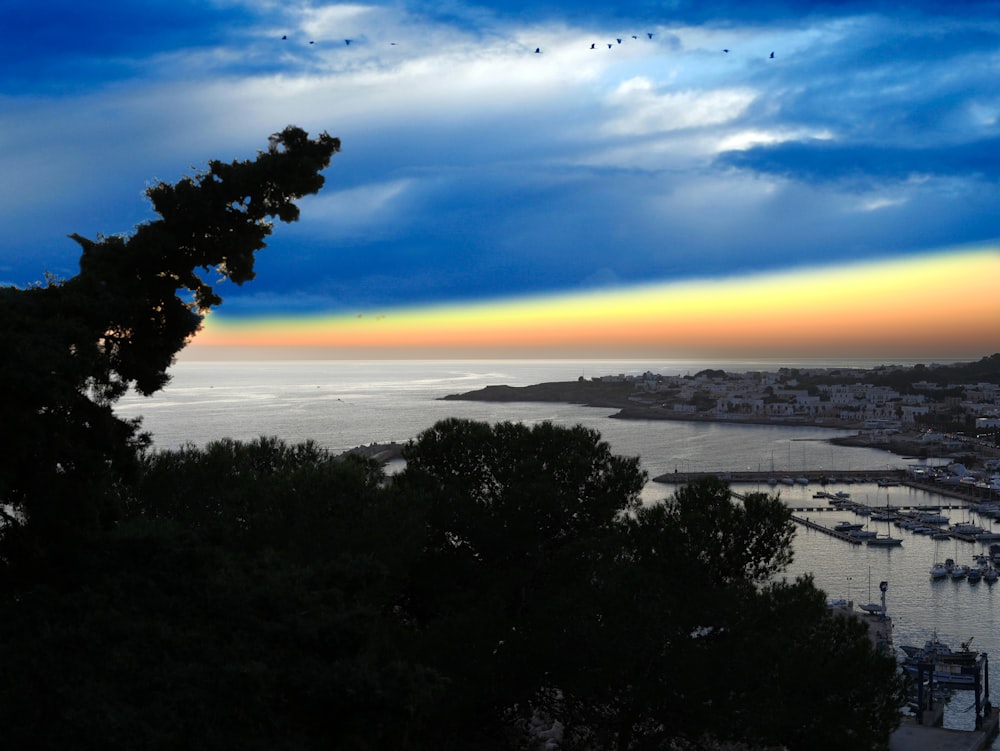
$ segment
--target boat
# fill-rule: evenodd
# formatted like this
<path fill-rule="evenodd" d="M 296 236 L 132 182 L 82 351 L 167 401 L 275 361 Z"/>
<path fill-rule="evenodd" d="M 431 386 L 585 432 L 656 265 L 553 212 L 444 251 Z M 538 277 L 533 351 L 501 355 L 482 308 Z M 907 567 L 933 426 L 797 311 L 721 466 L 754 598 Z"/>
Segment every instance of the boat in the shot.
<path fill-rule="evenodd" d="M 864 525 L 865 524 L 845 521 L 842 521 L 834 525 L 834 530 L 839 532 L 846 533 L 863 529 Z"/>
<path fill-rule="evenodd" d="M 940 641 L 935 633 L 922 647 L 906 646 L 901 647 L 906 657 L 902 664 L 903 668 L 914 675 L 918 674 L 920 665 L 926 665 L 931 677 L 937 684 L 956 686 L 974 686 L 980 654 L 970 649 L 971 639 L 962 643 L 960 651 L 954 651 L 946 644 Z"/>
<path fill-rule="evenodd" d="M 941 579 L 946 578 L 949 574 L 949 568 L 943 563 L 935 563 L 930 570 L 930 575 L 932 579 Z"/>
<path fill-rule="evenodd" d="M 866 540 L 877 537 L 877 533 L 875 531 L 860 529 L 856 529 L 848 532 L 847 534 L 851 537 L 860 540 Z"/>
<path fill-rule="evenodd" d="M 949 517 L 943 515 L 938 513 L 922 513 L 917 516 L 917 520 L 925 524 L 947 524 L 949 521 Z"/>
<path fill-rule="evenodd" d="M 866 544 L 870 546 L 897 546 L 902 544 L 902 538 L 895 538 L 888 536 L 877 536 L 866 540 Z"/>
<path fill-rule="evenodd" d="M 984 533 L 986 530 L 982 527 L 973 523 L 965 522 L 961 522 L 948 527 L 949 531 L 959 534 L 973 536 Z"/>
<path fill-rule="evenodd" d="M 982 577 L 982 570 L 977 567 L 973 567 L 968 569 L 968 580 L 970 584 L 974 584 L 979 582 Z"/>
<path fill-rule="evenodd" d="M 954 565 L 949 574 L 951 578 L 956 580 L 964 578 L 970 574 L 970 566 L 962 564 L 964 565 Z"/>

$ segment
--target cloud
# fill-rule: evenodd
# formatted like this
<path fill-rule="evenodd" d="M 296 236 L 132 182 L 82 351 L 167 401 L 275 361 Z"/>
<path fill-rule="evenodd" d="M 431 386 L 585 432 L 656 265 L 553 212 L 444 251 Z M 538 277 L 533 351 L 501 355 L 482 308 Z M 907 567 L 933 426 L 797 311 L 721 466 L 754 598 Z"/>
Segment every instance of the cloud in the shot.
<path fill-rule="evenodd" d="M 863 186 L 933 177 L 963 177 L 991 182 L 1000 177 L 1000 136 L 961 144 L 941 146 L 929 144 L 919 148 L 907 148 L 866 144 L 844 144 L 828 139 L 780 143 L 724 153 L 717 160 L 719 165 L 765 173 L 813 183 L 829 183 L 848 182 Z"/>
<path fill-rule="evenodd" d="M 747 89 L 719 89 L 705 92 L 693 91 L 673 91 L 657 92 L 649 78 L 634 78 L 624 82 L 607 97 L 607 105 L 622 112 L 604 125 L 604 130 L 611 135 L 637 135 L 718 125 L 735 120 L 743 114 L 755 99 L 754 91 Z"/>
<path fill-rule="evenodd" d="M 270 134 L 291 123 L 343 139 L 320 196 L 305 200 L 298 224 L 276 227 L 252 284 L 228 292 L 225 316 L 261 307 L 347 311 L 440 301 L 482 299 L 796 268 L 809 263 L 914 254 L 928 247 L 1000 237 L 997 147 L 1000 143 L 1000 24 L 985 4 L 916 3 L 899 10 L 886 3 L 651 3 L 639 0 L 596 7 L 567 2 L 469 4 L 457 2 L 284 3 L 261 1 L 113 3 L 94 9 L 58 0 L 51 14 L 21 0 L 1 12 L 30 31 L 0 48 L 0 217 L 6 229 L 0 273 L 20 284 L 37 278 L 44 269 L 73 274 L 79 250 L 64 235 L 126 232 L 152 215 L 141 190 L 156 179 L 172 181 L 213 159 L 251 158 Z"/>

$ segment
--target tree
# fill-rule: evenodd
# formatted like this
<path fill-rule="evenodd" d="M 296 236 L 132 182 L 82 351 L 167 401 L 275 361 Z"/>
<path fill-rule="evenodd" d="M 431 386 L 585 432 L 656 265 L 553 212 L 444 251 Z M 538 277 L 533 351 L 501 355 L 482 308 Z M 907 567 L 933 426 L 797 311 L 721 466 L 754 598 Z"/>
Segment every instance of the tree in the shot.
<path fill-rule="evenodd" d="M 414 562 L 403 594 L 401 616 L 410 627 L 415 662 L 435 667 L 450 682 L 438 713 L 428 714 L 423 731 L 429 748 L 487 748 L 487 738 L 502 738 L 514 715 L 529 710 L 551 684 L 545 674 L 560 665 L 567 619 L 567 592 L 589 585 L 590 575 L 623 517 L 636 511 L 645 477 L 635 458 L 616 457 L 597 432 L 580 426 L 565 428 L 545 422 L 531 426 L 508 422 L 492 425 L 452 418 L 438 423 L 405 448 L 407 466 L 393 484 L 401 506 L 421 509 L 422 553 Z"/>
<path fill-rule="evenodd" d="M 403 749 L 413 716 L 437 704 L 441 679 L 433 670 L 407 661 L 392 610 L 409 557 L 407 519 L 385 504 L 381 471 L 370 459 L 333 457 L 309 443 L 290 446 L 274 438 L 249 442 L 227 441 L 144 456 L 123 523 L 80 540 L 72 570 L 57 581 L 41 582 L 0 599 L 0 717 L 6 747 L 42 749 L 320 749 Z"/>
<path fill-rule="evenodd" d="M 432 667 L 448 681 L 440 712 L 429 714 L 421 735 L 432 747 L 448 748 L 449 738 L 475 748 L 510 748 L 511 739 L 488 746 L 483 737 L 501 738 L 533 712 L 563 724 L 562 749 L 647 749 L 712 739 L 790 748 L 882 748 L 887 744 L 903 695 L 894 660 L 875 651 L 862 624 L 832 614 L 810 579 L 776 581 L 791 559 L 792 525 L 787 507 L 776 496 L 754 493 L 737 503 L 726 483 L 711 478 L 684 486 L 667 502 L 645 505 L 637 503 L 643 477 L 637 463 L 613 457 L 595 433 L 579 427 L 494 425 L 452 420 L 439 423 L 407 448 L 408 467 L 395 483 L 400 505 L 416 506 L 424 519 L 422 551 L 412 565 L 400 612 L 412 638 L 411 662 Z M 852 722 L 844 723 L 843 707 L 852 706 Z"/>
<path fill-rule="evenodd" d="M 791 560 L 792 527 L 787 507 L 775 496 L 751 492 L 741 503 L 733 499 L 725 482 L 709 477 L 680 488 L 669 501 L 643 507 L 625 521 L 618 557 L 598 573 L 605 586 L 595 589 L 587 606 L 600 614 L 599 627 L 591 626 L 569 653 L 589 655 L 585 670 L 568 658 L 562 680 L 561 718 L 577 735 L 582 748 L 594 743 L 603 748 L 658 748 L 679 739 L 697 743 L 706 738 L 796 749 L 885 748 L 905 695 L 894 657 L 877 652 L 861 622 L 832 613 L 825 605 L 825 595 L 806 577 L 790 583 L 776 578 Z M 844 722 L 844 707 L 852 707 L 852 721 Z"/>
<path fill-rule="evenodd" d="M 114 485 L 134 467 L 136 451 L 146 444 L 139 422 L 115 417 L 111 407 L 130 387 L 147 396 L 164 387 L 168 369 L 176 355 L 199 329 L 206 313 L 223 301 L 208 280 L 211 275 L 240 285 L 254 278 L 254 257 L 272 230 L 272 218 L 287 222 L 298 219 L 297 199 L 320 190 L 325 179 L 319 174 L 339 149 L 339 140 L 324 133 L 314 139 L 293 125 L 270 138 L 269 148 L 250 161 L 210 161 L 208 170 L 170 185 L 162 182 L 145 191 L 159 218 L 140 225 L 132 236 L 101 236 L 94 240 L 72 235 L 83 249 L 78 276 L 28 288 L 0 287 L 0 347 L 6 354 L 0 369 L 0 420 L 11 439 L 0 457 L 0 503 L 11 509 L 4 512 L 5 557 L 25 552 L 42 538 L 64 537 L 72 530 L 99 528 L 115 517 Z M 31 527 L 32 536 L 19 534 Z"/>

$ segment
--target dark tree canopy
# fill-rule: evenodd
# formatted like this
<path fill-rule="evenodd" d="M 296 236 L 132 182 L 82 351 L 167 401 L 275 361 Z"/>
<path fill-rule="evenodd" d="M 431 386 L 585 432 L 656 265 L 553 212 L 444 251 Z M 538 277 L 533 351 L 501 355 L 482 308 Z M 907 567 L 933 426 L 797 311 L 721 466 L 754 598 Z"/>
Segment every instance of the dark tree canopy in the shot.
<path fill-rule="evenodd" d="M 753 749 L 884 749 L 904 698 L 894 659 L 876 653 L 861 623 L 832 613 L 810 579 L 775 580 L 788 556 L 788 512 L 778 498 L 762 495 L 735 502 L 718 480 L 690 484 L 664 503 L 639 504 L 643 475 L 635 459 L 615 457 L 594 430 L 448 420 L 435 425 L 407 447 L 408 466 L 390 483 L 370 460 L 333 458 L 310 442 L 291 447 L 279 440 L 229 441 L 141 455 L 119 525 L 88 536 L 72 549 L 65 575 L 57 580 L 27 582 L 0 568 L 0 723 L 12 748 L 352 749 L 516 751 L 543 746 L 528 730 L 534 718 L 562 729 L 561 750 L 717 749 L 716 741 L 735 741 Z"/>
<path fill-rule="evenodd" d="M 14 510 L 6 515 L 8 538 L 14 526 L 98 526 L 113 513 L 107 501 L 112 486 L 128 468 L 143 441 L 137 422 L 118 419 L 111 405 L 130 388 L 147 395 L 161 389 L 168 380 L 167 369 L 201 325 L 205 313 L 223 301 L 207 279 L 229 280 L 239 285 L 254 278 L 254 253 L 264 247 L 274 218 L 288 223 L 299 218 L 295 200 L 318 191 L 325 180 L 320 173 L 339 149 L 339 140 L 324 133 L 312 140 L 302 129 L 292 126 L 270 137 L 269 147 L 252 160 L 228 162 L 211 161 L 208 170 L 172 184 L 160 183 L 145 191 L 160 218 L 139 225 L 131 236 L 102 236 L 94 240 L 72 235 L 82 248 L 79 273 L 70 279 L 28 288 L 0 287 L 0 348 L 6 354 L 0 369 L 0 420 L 9 438 L 0 459 L 0 503 Z"/>
<path fill-rule="evenodd" d="M 667 749 L 679 739 L 695 746 L 704 738 L 750 742 L 758 747 L 877 749 L 884 745 L 897 720 L 902 688 L 893 658 L 877 654 L 862 625 L 834 616 L 809 578 L 790 583 L 774 581 L 791 560 L 792 525 L 787 507 L 777 497 L 756 493 L 736 502 L 727 484 L 714 478 L 686 485 L 665 503 L 640 505 L 639 493 L 645 478 L 635 460 L 614 456 L 595 432 L 582 428 L 446 420 L 429 429 L 407 448 L 408 466 L 392 488 L 402 504 L 418 510 L 420 543 L 399 608 L 412 639 L 412 662 L 431 666 L 445 678 L 442 701 L 426 713 L 422 734 L 436 748 L 490 748 L 484 741 L 536 713 L 563 724 L 563 749 Z M 850 724 L 835 720 L 837 707 L 859 713 Z M 762 676 L 776 689 L 761 692 Z"/>

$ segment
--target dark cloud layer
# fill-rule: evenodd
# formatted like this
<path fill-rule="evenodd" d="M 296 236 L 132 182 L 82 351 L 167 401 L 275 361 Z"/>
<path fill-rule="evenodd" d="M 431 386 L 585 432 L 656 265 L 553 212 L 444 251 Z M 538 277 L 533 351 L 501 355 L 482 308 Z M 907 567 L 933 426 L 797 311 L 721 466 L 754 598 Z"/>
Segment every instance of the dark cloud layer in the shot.
<path fill-rule="evenodd" d="M 979 180 L 994 182 L 1000 179 L 1000 136 L 964 144 L 903 148 L 890 145 L 845 145 L 819 140 L 753 148 L 724 154 L 717 161 L 718 165 L 777 175 L 787 179 L 811 183 L 843 183 L 863 189 L 876 188 L 887 183 L 932 176 Z"/>
<path fill-rule="evenodd" d="M 46 272 L 74 274 L 78 249 L 65 235 L 127 232 L 150 215 L 141 190 L 155 179 L 173 181 L 212 158 L 247 158 L 288 122 L 341 137 L 343 142 L 321 195 L 305 202 L 300 224 L 277 229 L 253 284 L 229 292 L 225 312 L 340 311 L 601 288 L 611 285 L 733 276 L 878 257 L 917 257 L 936 247 L 995 240 L 1000 234 L 1000 14 L 996 3 L 744 2 L 642 1 L 587 6 L 578 2 L 286 4 L 111 0 L 98 6 L 13 0 L 0 9 L 0 218 L 7 233 L 0 254 L 0 282 L 28 284 Z"/>

